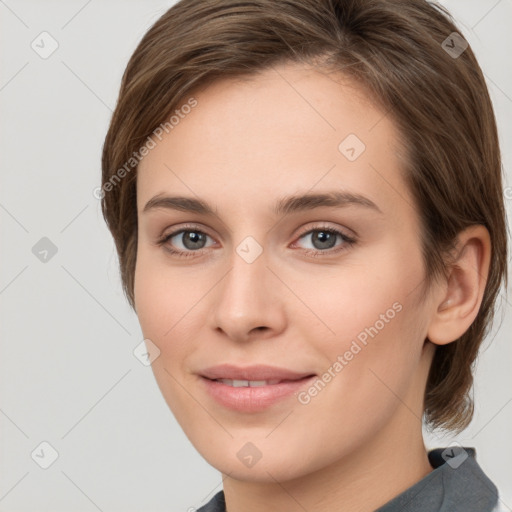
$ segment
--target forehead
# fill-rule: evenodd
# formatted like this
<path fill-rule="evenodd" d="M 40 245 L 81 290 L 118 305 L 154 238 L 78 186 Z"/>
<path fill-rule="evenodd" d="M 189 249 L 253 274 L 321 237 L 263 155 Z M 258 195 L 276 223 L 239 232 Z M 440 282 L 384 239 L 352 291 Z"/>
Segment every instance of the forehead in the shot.
<path fill-rule="evenodd" d="M 191 94 L 198 103 L 194 108 L 183 110 L 177 122 L 142 160 L 139 165 L 137 179 L 139 213 L 152 196 L 169 192 L 200 196 L 219 204 L 228 200 L 242 208 L 248 208 L 248 200 L 255 206 L 285 193 L 341 188 L 355 192 L 363 192 L 384 209 L 397 209 L 397 198 L 412 202 L 400 175 L 404 162 L 399 155 L 398 132 L 390 117 L 375 105 L 360 87 L 347 77 L 296 64 L 282 64 L 248 78 L 219 80 Z"/>

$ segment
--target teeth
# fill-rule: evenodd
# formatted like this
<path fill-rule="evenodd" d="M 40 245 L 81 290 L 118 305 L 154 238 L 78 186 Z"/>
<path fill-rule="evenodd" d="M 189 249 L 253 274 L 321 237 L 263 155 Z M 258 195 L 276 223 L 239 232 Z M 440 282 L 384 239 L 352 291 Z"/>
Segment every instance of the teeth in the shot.
<path fill-rule="evenodd" d="M 268 382 L 263 380 L 264 381 L 248 381 L 248 385 L 251 387 L 255 387 L 264 386 L 268 384 Z"/>
<path fill-rule="evenodd" d="M 263 386 L 276 384 L 280 382 L 280 380 L 265 380 L 255 381 L 243 380 L 221 379 L 217 379 L 218 381 L 226 385 L 234 387 L 259 387 Z"/>

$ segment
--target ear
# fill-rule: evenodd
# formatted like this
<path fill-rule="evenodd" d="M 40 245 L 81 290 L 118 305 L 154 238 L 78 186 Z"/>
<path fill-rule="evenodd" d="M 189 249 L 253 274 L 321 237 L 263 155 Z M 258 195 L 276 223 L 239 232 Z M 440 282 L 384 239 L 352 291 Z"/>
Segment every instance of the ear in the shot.
<path fill-rule="evenodd" d="M 448 279 L 437 295 L 434 304 L 435 309 L 429 325 L 427 336 L 432 343 L 439 345 L 444 345 L 456 340 L 466 332 L 476 317 L 480 308 L 488 276 L 491 252 L 490 236 L 488 231 L 483 225 L 475 225 L 469 227 L 458 235 L 456 258 L 450 266 L 450 271 Z"/>

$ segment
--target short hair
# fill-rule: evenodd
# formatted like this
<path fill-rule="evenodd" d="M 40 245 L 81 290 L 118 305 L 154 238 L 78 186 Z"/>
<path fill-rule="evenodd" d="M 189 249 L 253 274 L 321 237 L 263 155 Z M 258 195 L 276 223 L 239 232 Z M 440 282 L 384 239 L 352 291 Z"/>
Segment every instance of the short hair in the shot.
<path fill-rule="evenodd" d="M 470 393 L 473 382 L 473 368 L 479 348 L 493 321 L 496 300 L 503 279 L 507 283 L 507 229 L 502 186 L 502 164 L 495 116 L 482 71 L 471 48 L 457 31 L 453 18 L 443 6 L 423 0 L 181 0 L 164 13 L 148 30 L 131 56 L 123 75 L 118 99 L 103 146 L 101 207 L 107 225 L 115 241 L 124 294 L 134 309 L 134 276 L 137 252 L 137 216 L 136 193 L 137 152 L 191 93 L 221 79 L 250 77 L 279 63 L 321 64 L 325 69 L 333 69 L 354 80 L 366 93 L 396 124 L 406 159 L 404 179 L 412 194 L 420 217 L 422 257 L 428 286 L 437 278 L 448 275 L 449 258 L 458 234 L 469 225 L 481 224 L 488 229 L 492 246 L 489 273 L 480 309 L 474 321 L 465 333 L 452 343 L 436 347 L 424 394 L 424 419 L 430 427 L 461 432 L 473 418 L 474 406 Z"/>

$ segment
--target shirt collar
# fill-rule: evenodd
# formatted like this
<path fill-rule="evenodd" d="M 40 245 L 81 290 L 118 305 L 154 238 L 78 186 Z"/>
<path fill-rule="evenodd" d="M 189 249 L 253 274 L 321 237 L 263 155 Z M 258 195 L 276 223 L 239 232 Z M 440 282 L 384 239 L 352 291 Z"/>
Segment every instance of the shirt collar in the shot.
<path fill-rule="evenodd" d="M 434 469 L 421 480 L 374 512 L 474 512 L 490 511 L 496 506 L 498 499 L 498 492 L 496 487 L 481 469 L 476 460 L 476 450 L 471 447 L 464 447 L 457 445 L 444 448 L 439 448 L 429 451 L 428 455 L 430 464 Z"/>

